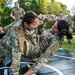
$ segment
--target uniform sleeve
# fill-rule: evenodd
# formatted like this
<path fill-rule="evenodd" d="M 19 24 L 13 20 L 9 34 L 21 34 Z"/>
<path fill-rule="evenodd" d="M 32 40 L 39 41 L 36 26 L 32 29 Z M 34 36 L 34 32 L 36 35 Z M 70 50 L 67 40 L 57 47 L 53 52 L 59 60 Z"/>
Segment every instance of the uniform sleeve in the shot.
<path fill-rule="evenodd" d="M 22 14 L 24 15 L 25 14 L 25 10 L 23 8 L 22 10 Z"/>
<path fill-rule="evenodd" d="M 11 70 L 14 72 L 12 73 L 18 72 L 20 68 L 20 64 L 21 52 L 19 50 L 17 38 L 16 40 L 15 38 L 13 43 L 12 50 L 12 59 Z"/>
<path fill-rule="evenodd" d="M 11 13 L 14 17 L 14 8 L 11 12 Z"/>
<path fill-rule="evenodd" d="M 44 30 L 44 26 L 42 25 L 38 25 L 37 31 L 40 36 L 41 34 Z"/>
<path fill-rule="evenodd" d="M 31 66 L 30 69 L 32 72 L 33 73 L 35 73 L 43 67 L 50 59 L 56 52 L 60 46 L 59 41 L 58 41 L 56 42 L 55 42 L 51 45 L 48 47 L 47 48 L 45 52 L 46 53 L 43 53 L 40 57 L 36 62 L 36 63 Z"/>
<path fill-rule="evenodd" d="M 7 33 L 10 28 L 17 22 L 15 20 L 14 22 L 8 25 L 3 28 L 4 33 Z"/>
<path fill-rule="evenodd" d="M 11 28 L 8 32 L 3 38 L 2 40 L 6 47 L 8 49 L 12 51 L 12 62 L 11 67 L 10 67 L 13 73 L 18 72 L 20 64 L 21 52 L 20 54 L 19 47 L 18 40 L 16 35 L 15 32 L 14 28 Z"/>

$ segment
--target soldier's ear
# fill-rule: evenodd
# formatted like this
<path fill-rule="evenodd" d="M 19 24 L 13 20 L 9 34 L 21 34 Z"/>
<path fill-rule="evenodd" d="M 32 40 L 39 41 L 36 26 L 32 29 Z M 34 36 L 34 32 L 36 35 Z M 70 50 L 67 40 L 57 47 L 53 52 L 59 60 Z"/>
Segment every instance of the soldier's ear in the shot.
<path fill-rule="evenodd" d="M 28 25 L 27 22 L 24 22 L 24 25 L 27 26 Z"/>
<path fill-rule="evenodd" d="M 28 29 L 29 26 L 30 25 L 26 22 L 24 22 L 25 27 L 27 27 Z"/>

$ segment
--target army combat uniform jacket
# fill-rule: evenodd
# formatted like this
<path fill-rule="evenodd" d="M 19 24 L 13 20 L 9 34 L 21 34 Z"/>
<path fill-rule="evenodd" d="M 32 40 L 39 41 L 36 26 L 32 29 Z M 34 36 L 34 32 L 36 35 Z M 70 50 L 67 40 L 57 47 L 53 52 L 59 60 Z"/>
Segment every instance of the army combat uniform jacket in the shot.
<path fill-rule="evenodd" d="M 34 61 L 36 62 L 34 64 L 30 66 L 30 70 L 34 73 L 35 73 L 43 66 L 48 62 L 52 55 L 54 55 L 56 51 L 57 51 L 60 46 L 59 41 L 59 37 L 55 34 L 49 29 L 45 31 L 40 35 L 37 35 L 37 32 L 34 30 L 29 31 L 31 30 L 29 30 L 25 27 L 21 25 L 21 22 L 19 22 L 18 26 L 17 24 L 13 25 L 14 26 L 10 28 L 8 32 L 2 39 L 2 44 L 7 52 L 9 50 L 12 54 L 12 61 L 11 70 L 14 72 L 12 73 L 17 72 L 18 72 L 18 71 L 20 68 L 20 63 L 21 55 L 24 55 L 26 59 L 28 59 Z"/>
<path fill-rule="evenodd" d="M 73 29 L 74 21 L 73 20 L 74 16 L 70 15 L 68 15 L 65 20 L 68 22 L 70 26 L 69 25 L 69 30 L 72 34 L 73 33 Z"/>

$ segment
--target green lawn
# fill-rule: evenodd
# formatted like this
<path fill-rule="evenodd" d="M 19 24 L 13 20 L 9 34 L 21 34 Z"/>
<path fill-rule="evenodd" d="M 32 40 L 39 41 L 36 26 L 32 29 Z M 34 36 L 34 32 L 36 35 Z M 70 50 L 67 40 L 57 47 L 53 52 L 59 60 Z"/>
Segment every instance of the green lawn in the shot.
<path fill-rule="evenodd" d="M 64 37 L 64 41 L 61 47 L 65 50 L 72 51 L 70 52 L 75 52 L 75 35 L 74 35 L 72 40 L 70 45 L 69 43 L 68 45 L 66 37 Z"/>

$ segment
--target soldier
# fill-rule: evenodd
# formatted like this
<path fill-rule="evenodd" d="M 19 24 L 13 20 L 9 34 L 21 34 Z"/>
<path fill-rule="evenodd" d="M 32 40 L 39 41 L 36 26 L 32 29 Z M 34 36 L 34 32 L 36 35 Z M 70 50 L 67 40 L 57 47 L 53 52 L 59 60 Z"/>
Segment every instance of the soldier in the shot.
<path fill-rule="evenodd" d="M 10 18 L 11 16 L 14 21 L 18 21 L 22 16 L 23 18 L 23 16 L 25 13 L 24 9 L 19 7 L 19 3 L 17 2 L 15 2 L 15 8 L 11 11 Z"/>
<path fill-rule="evenodd" d="M 73 38 L 70 35 L 69 31 L 68 30 L 69 27 L 67 22 L 63 20 L 60 20 L 56 22 L 55 23 L 52 28 L 52 29 L 53 30 L 49 29 L 45 31 L 40 35 L 38 35 L 36 34 L 36 30 L 38 25 L 38 21 L 39 21 L 37 16 L 34 12 L 30 11 L 29 11 L 24 15 L 24 19 L 23 17 L 22 22 L 19 22 L 18 25 L 13 25 L 13 27 L 11 27 L 7 34 L 3 37 L 1 43 L 2 41 L 2 46 L 0 47 L 4 46 L 5 50 L 3 51 L 7 52 L 5 51 L 11 52 L 8 55 L 12 52 L 12 63 L 10 69 L 11 67 L 12 73 L 11 71 L 10 75 L 14 74 L 12 75 L 19 75 L 20 63 L 21 56 L 23 56 L 25 59 L 24 63 L 25 62 L 26 62 L 26 58 L 28 62 L 28 59 L 30 63 L 31 61 L 35 63 L 31 64 L 32 63 L 28 64 L 31 66 L 27 66 L 27 64 L 26 64 L 26 68 L 24 69 L 24 73 L 21 74 L 24 75 L 33 75 L 35 73 L 47 63 L 52 56 L 53 55 L 54 55 L 56 51 L 57 51 L 60 46 L 60 42 L 61 40 L 59 36 L 61 36 L 61 37 L 65 35 L 68 37 L 66 38 Z"/>
<path fill-rule="evenodd" d="M 15 22 L 16 24 L 16 21 L 20 20 L 23 16 L 25 13 L 24 9 L 19 7 L 19 3 L 17 2 L 15 2 L 15 7 L 11 12 L 10 17 L 13 17 L 11 18 L 15 21 L 14 22 L 4 27 L 5 28 L 0 27 L 0 34 L 6 34 L 9 29 L 10 27 L 11 29 L 11 27 Z"/>
<path fill-rule="evenodd" d="M 67 12 L 67 16 L 65 20 L 69 23 L 69 30 L 72 35 L 73 33 L 73 27 L 74 23 L 73 20 L 73 16 L 71 15 L 69 9 Z M 71 44 L 71 39 L 67 39 L 69 44 L 70 42 Z"/>
<path fill-rule="evenodd" d="M 57 20 L 64 20 L 65 19 L 62 11 L 61 10 L 59 17 L 58 16 Z"/>

